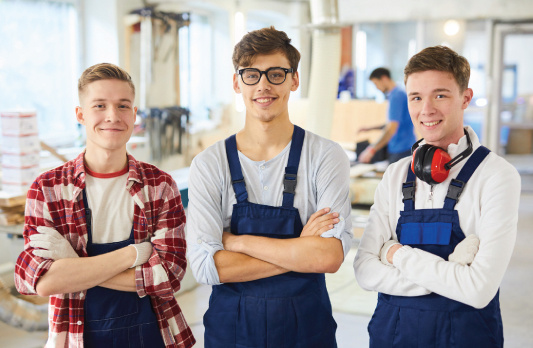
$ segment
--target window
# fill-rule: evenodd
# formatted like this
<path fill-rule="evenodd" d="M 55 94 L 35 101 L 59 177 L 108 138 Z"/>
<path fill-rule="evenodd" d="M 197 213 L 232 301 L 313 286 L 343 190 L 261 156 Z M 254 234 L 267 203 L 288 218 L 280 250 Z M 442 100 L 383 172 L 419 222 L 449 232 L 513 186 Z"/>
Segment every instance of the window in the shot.
<path fill-rule="evenodd" d="M 40 138 L 52 145 L 58 145 L 62 142 L 71 142 L 75 140 L 77 132 L 77 123 L 74 111 L 77 101 L 78 54 L 77 45 L 77 16 L 75 8 L 71 3 L 65 2 L 37 1 L 0 1 L 0 107 L 2 111 L 19 109 L 36 111 L 38 116 Z"/>

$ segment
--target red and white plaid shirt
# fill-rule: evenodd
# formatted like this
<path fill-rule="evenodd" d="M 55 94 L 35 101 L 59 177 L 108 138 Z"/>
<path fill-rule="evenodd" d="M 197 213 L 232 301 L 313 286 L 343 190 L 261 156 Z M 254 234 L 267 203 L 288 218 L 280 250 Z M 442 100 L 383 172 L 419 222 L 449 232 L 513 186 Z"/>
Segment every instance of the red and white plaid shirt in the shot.
<path fill-rule="evenodd" d="M 152 165 L 135 160 L 132 156 L 128 155 L 129 173 L 127 187 L 135 202 L 133 223 L 135 243 L 151 240 L 154 250 L 148 262 L 136 268 L 135 273 L 137 292 L 141 298 L 149 294 L 166 347 L 189 347 L 194 346 L 195 340 L 189 327 L 174 296 L 179 289 L 186 270 L 186 245 L 184 233 L 185 215 L 179 191 L 173 179 L 166 173 Z M 36 233 L 37 226 L 48 226 L 54 228 L 66 238 L 81 257 L 88 256 L 86 251 L 88 235 L 82 196 L 82 191 L 85 186 L 84 152 L 75 159 L 40 175 L 28 191 L 26 204 L 24 234 L 25 246 L 16 263 L 15 276 L 16 289 L 21 293 L 29 295 L 36 294 L 36 283 L 51 267 L 53 260 L 38 257 L 32 254 L 33 248 L 29 246 L 29 236 Z M 84 302 L 86 291 L 49 296 L 49 337 L 46 347 L 83 347 L 84 315 Z"/>

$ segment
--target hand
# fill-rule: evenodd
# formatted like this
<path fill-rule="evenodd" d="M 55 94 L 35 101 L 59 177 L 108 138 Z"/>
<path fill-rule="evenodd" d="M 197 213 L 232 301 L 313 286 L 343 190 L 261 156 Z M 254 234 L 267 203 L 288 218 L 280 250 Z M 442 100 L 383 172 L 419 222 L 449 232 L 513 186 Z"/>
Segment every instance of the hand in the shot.
<path fill-rule="evenodd" d="M 136 252 L 136 258 L 133 264 L 130 268 L 133 268 L 139 265 L 141 265 L 147 262 L 151 256 L 153 249 L 152 244 L 149 242 L 141 242 L 143 243 L 136 244 L 132 244 L 128 245 L 131 246 L 135 248 Z"/>
<path fill-rule="evenodd" d="M 222 242 L 225 250 L 230 251 L 237 252 L 236 247 L 236 243 L 238 240 L 239 236 L 232 234 L 234 233 L 223 231 L 222 238 Z"/>
<path fill-rule="evenodd" d="M 458 263 L 462 265 L 470 265 L 473 261 L 479 249 L 480 239 L 475 235 L 469 235 L 455 247 L 454 252 L 450 254 L 448 259 L 450 262 L 454 262 Z"/>
<path fill-rule="evenodd" d="M 325 208 L 318 211 L 311 216 L 301 232 L 300 237 L 313 236 L 319 236 L 323 233 L 333 228 L 334 224 L 339 222 L 338 216 L 340 215 L 336 212 L 330 213 L 329 214 L 330 208 Z"/>
<path fill-rule="evenodd" d="M 38 226 L 37 230 L 40 234 L 34 234 L 29 237 L 30 241 L 29 245 L 34 248 L 41 248 L 32 251 L 34 255 L 45 258 L 56 260 L 66 258 L 75 258 L 79 257 L 68 240 L 62 236 L 59 232 L 52 228 L 43 226 Z"/>
<path fill-rule="evenodd" d="M 380 253 L 380 261 L 384 264 L 390 266 L 392 265 L 392 258 L 396 249 L 402 246 L 399 242 L 393 239 L 392 239 L 388 241 L 382 246 Z M 393 251 L 390 256 L 390 260 L 389 261 L 389 256 L 388 254 L 391 249 L 391 248 L 393 249 L 394 253 Z M 391 247 L 393 247 L 393 246 L 397 246 L 393 248 Z"/>
<path fill-rule="evenodd" d="M 357 159 L 359 163 L 370 163 L 370 162 L 375 154 L 377 152 L 376 151 L 372 145 L 370 145 L 366 147 L 366 149 L 362 152 L 361 152 Z"/>

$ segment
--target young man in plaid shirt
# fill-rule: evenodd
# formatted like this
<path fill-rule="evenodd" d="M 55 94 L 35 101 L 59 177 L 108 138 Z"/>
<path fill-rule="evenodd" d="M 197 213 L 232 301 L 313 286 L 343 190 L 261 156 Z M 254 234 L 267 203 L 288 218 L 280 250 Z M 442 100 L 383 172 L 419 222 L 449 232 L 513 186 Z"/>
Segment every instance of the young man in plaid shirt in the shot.
<path fill-rule="evenodd" d="M 113 64 L 102 63 L 88 68 L 81 76 L 78 86 L 80 105 L 76 109 L 77 120 L 86 127 L 87 141 L 86 149 L 77 158 L 39 176 L 28 191 L 24 227 L 25 248 L 18 258 L 15 273 L 16 286 L 20 293 L 50 296 L 49 309 L 49 336 L 46 347 L 191 347 L 196 343 L 173 294 L 179 290 L 186 267 L 186 243 L 184 237 L 185 215 L 178 188 L 170 176 L 151 165 L 136 160 L 126 152 L 126 144 L 132 133 L 137 109 L 134 105 L 135 88 L 128 73 Z"/>

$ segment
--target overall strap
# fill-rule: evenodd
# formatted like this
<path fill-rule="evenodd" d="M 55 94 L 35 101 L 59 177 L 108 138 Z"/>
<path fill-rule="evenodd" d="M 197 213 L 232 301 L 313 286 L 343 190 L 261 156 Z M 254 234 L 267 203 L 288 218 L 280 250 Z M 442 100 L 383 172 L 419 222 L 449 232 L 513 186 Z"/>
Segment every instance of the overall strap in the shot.
<path fill-rule="evenodd" d="M 472 175 L 479 165 L 485 158 L 490 152 L 490 150 L 483 146 L 480 146 L 471 156 L 465 164 L 458 175 L 456 179 L 452 179 L 448 190 L 444 205 L 444 209 L 453 210 L 466 184 Z"/>
<path fill-rule="evenodd" d="M 406 182 L 403 183 L 402 188 L 404 207 L 404 211 L 410 211 L 414 210 L 414 202 L 416 187 L 416 177 L 411 168 L 411 161 L 409 163 L 407 174 Z"/>
<path fill-rule="evenodd" d="M 90 208 L 88 203 L 87 196 L 85 188 L 82 191 L 82 196 L 84 205 L 85 213 L 86 224 L 88 236 L 88 245 L 93 243 L 92 242 L 92 216 Z"/>
<path fill-rule="evenodd" d="M 294 128 L 287 166 L 285 169 L 283 199 L 282 206 L 288 208 L 292 208 L 294 203 L 295 190 L 297 182 L 297 175 L 304 139 L 305 135 L 305 131 L 301 128 L 295 125 L 294 124 Z"/>
<path fill-rule="evenodd" d="M 240 203 L 246 202 L 248 198 L 246 187 L 238 155 L 236 140 L 236 135 L 232 135 L 225 140 L 226 153 L 229 165 L 230 172 L 233 186 L 237 202 Z"/>

